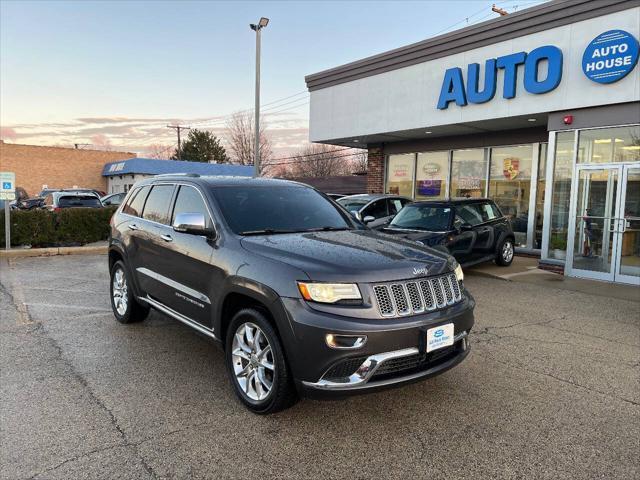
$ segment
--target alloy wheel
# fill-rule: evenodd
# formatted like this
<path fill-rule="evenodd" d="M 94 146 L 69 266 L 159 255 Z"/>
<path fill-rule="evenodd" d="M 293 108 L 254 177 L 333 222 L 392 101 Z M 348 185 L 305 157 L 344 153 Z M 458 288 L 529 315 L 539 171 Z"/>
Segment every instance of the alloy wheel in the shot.
<path fill-rule="evenodd" d="M 514 249 L 513 245 L 511 241 L 505 241 L 505 242 L 502 249 L 502 257 L 504 261 L 508 263 L 512 260 L 514 253 Z"/>
<path fill-rule="evenodd" d="M 235 378 L 241 389 L 248 398 L 254 401 L 264 400 L 272 390 L 275 373 L 275 365 L 272 348 L 264 332 L 255 324 L 247 322 L 240 325 L 236 331 L 232 343 L 232 361 Z"/>
<path fill-rule="evenodd" d="M 124 316 L 127 310 L 128 302 L 128 288 L 125 273 L 120 267 L 114 273 L 112 283 L 112 297 L 114 306 L 117 312 L 120 316 Z"/>

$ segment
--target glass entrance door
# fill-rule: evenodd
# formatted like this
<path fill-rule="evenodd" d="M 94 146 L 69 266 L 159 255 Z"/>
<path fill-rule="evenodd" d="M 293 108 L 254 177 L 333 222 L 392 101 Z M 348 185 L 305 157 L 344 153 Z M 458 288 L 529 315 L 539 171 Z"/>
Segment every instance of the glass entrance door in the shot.
<path fill-rule="evenodd" d="M 618 224 L 618 259 L 615 270 L 615 281 L 640 285 L 640 165 L 627 165 L 623 167 L 622 186 Z"/>
<path fill-rule="evenodd" d="M 622 165 L 595 165 L 583 166 L 577 165 L 568 238 L 569 242 L 567 250 L 570 254 L 567 264 L 569 275 L 585 278 L 640 284 L 640 166 Z"/>

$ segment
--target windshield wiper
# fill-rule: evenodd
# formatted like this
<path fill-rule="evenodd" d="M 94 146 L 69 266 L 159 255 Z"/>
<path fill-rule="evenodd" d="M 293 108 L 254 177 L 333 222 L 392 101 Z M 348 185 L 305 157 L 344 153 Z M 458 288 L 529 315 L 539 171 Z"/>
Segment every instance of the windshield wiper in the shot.
<path fill-rule="evenodd" d="M 255 235 L 265 235 L 278 234 L 297 233 L 301 231 L 297 230 L 273 229 L 258 229 L 260 230 L 255 230 L 243 231 L 238 234 L 246 236 Z"/>
<path fill-rule="evenodd" d="M 339 227 L 326 226 L 322 227 L 314 228 L 303 230 L 305 232 L 309 232 L 328 231 L 339 231 L 350 230 L 350 228 L 346 227 Z"/>

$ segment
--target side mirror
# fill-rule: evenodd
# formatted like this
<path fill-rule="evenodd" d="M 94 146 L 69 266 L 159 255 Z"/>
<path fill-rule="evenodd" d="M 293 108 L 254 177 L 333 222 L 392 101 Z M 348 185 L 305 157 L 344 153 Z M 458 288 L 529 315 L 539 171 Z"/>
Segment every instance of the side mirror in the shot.
<path fill-rule="evenodd" d="M 371 216 L 365 216 L 363 220 L 362 219 L 363 223 L 367 224 L 372 222 L 375 221 L 375 217 Z"/>
<path fill-rule="evenodd" d="M 206 227 L 206 223 L 205 216 L 201 213 L 179 213 L 176 217 L 173 224 L 173 231 L 196 235 L 209 235 L 213 232 Z"/>

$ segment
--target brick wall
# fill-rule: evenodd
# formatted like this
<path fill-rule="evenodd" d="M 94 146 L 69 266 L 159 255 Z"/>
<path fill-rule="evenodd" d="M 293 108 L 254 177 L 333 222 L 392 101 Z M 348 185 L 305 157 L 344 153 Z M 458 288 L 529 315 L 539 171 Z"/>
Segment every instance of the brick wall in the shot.
<path fill-rule="evenodd" d="M 25 188 L 29 196 L 35 196 L 45 184 L 50 188 L 70 188 L 74 186 L 107 191 L 107 180 L 101 175 L 103 167 L 106 163 L 135 157 L 135 154 L 128 152 L 113 152 L 55 147 L 37 146 L 6 143 L 0 141 L 0 171 L 16 172 L 16 186 Z"/>
<path fill-rule="evenodd" d="M 385 173 L 384 155 L 384 151 L 382 147 L 369 147 L 368 152 L 368 162 L 367 185 L 367 193 L 384 193 L 384 177 Z"/>

